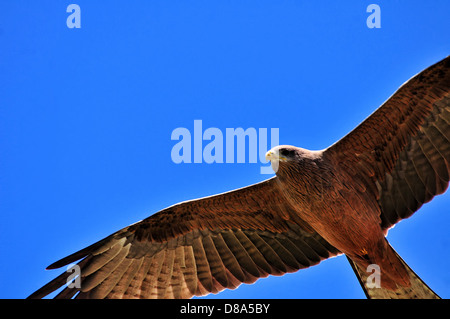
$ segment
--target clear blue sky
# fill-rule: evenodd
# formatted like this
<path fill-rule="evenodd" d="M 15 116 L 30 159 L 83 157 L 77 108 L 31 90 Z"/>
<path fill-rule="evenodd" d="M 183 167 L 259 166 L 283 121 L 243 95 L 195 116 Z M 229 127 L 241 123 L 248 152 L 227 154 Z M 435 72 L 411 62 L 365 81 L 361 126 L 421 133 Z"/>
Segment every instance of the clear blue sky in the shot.
<path fill-rule="evenodd" d="M 1 1 L 0 11 L 0 298 L 23 298 L 64 270 L 44 271 L 47 265 L 161 209 L 178 202 L 246 186 L 270 177 L 259 174 L 260 164 L 176 164 L 171 161 L 172 131 L 179 127 L 193 128 L 194 120 L 201 119 L 205 128 L 279 128 L 280 143 L 321 150 L 341 138 L 370 114 L 404 82 L 423 69 L 450 54 L 450 4 L 447 0 L 423 1 L 376 1 L 381 9 L 381 29 L 369 29 L 366 24 L 368 1 L 73 1 L 81 7 L 81 29 L 69 29 L 66 24 L 68 1 Z M 417 273 L 442 297 L 450 298 L 449 246 L 450 196 L 446 194 L 436 198 L 412 217 L 391 230 L 388 237 L 393 246 Z M 233 298 L 364 298 L 363 293 L 344 256 L 328 260 L 317 266 L 281 277 L 270 278 L 210 297 Z"/>

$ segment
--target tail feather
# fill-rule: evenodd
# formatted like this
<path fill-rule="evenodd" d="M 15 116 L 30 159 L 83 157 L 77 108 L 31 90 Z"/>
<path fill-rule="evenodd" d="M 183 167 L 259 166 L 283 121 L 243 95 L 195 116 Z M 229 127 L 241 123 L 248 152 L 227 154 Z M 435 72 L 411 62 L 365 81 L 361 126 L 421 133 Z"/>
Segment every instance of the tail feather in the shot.
<path fill-rule="evenodd" d="M 351 258 L 347 257 L 368 299 L 440 299 L 440 297 L 429 287 L 424 282 L 391 247 L 395 254 L 406 270 L 409 276 L 410 285 L 406 287 L 401 285 L 397 285 L 397 289 L 393 290 L 385 288 L 381 285 L 377 285 L 372 278 L 368 278 L 374 274 L 352 260 Z M 383 280 L 383 276 L 381 272 L 380 280 Z"/>

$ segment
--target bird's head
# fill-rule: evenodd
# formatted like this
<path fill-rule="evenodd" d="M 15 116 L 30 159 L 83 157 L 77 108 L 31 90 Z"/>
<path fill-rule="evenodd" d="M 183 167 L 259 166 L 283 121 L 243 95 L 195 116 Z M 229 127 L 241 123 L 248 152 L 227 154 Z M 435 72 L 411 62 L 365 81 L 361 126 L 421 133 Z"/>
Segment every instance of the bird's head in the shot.
<path fill-rule="evenodd" d="M 273 170 L 277 173 L 280 166 L 287 166 L 292 163 L 297 162 L 302 158 L 302 149 L 294 146 L 286 145 L 281 145 L 273 148 L 267 152 L 265 157 L 267 161 L 270 161 L 272 166 Z"/>
<path fill-rule="evenodd" d="M 273 148 L 266 153 L 266 160 L 271 161 L 284 161 L 282 162 L 288 161 L 294 159 L 296 155 L 297 147 L 286 145 L 281 145 Z"/>
<path fill-rule="evenodd" d="M 305 149 L 293 146 L 287 145 L 281 145 L 273 148 L 266 153 L 266 160 L 270 161 L 273 169 L 278 176 L 283 170 L 291 171 L 290 172 L 303 170 L 308 169 L 312 166 L 316 166 L 317 162 L 320 161 L 323 151 L 312 151 Z"/>

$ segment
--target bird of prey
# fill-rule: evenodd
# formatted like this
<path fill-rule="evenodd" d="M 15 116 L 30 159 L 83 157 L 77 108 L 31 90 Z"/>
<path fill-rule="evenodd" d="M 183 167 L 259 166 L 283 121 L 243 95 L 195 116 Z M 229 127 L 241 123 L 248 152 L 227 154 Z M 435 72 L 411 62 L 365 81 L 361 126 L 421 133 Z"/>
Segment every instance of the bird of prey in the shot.
<path fill-rule="evenodd" d="M 65 285 L 56 298 L 189 298 L 236 288 L 242 283 L 254 283 L 258 278 L 279 275 L 316 265 L 325 259 L 342 254 L 346 255 L 368 298 L 439 298 L 413 271 L 392 248 L 385 237 L 389 228 L 401 220 L 409 217 L 435 196 L 445 192 L 449 184 L 450 164 L 450 56 L 421 72 L 402 85 L 383 105 L 346 136 L 324 150 L 312 151 L 292 146 L 277 146 L 266 154 L 276 172 L 274 177 L 253 185 L 216 195 L 179 203 L 162 210 L 50 265 L 47 269 L 55 269 L 78 261 L 79 277 L 74 277 L 71 272 L 65 272 L 32 294 L 29 298 L 41 298 Z M 374 278 L 370 266 L 378 267 L 378 284 Z"/>

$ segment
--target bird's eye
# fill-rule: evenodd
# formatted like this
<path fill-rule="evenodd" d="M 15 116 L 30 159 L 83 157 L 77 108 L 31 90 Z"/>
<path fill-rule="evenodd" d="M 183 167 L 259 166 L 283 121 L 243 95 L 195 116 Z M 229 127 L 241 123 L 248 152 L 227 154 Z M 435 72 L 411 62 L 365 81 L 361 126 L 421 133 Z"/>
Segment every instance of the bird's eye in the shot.
<path fill-rule="evenodd" d="M 281 152 L 281 155 L 284 156 L 288 156 L 290 154 L 289 150 L 285 149 L 284 148 Z"/>

